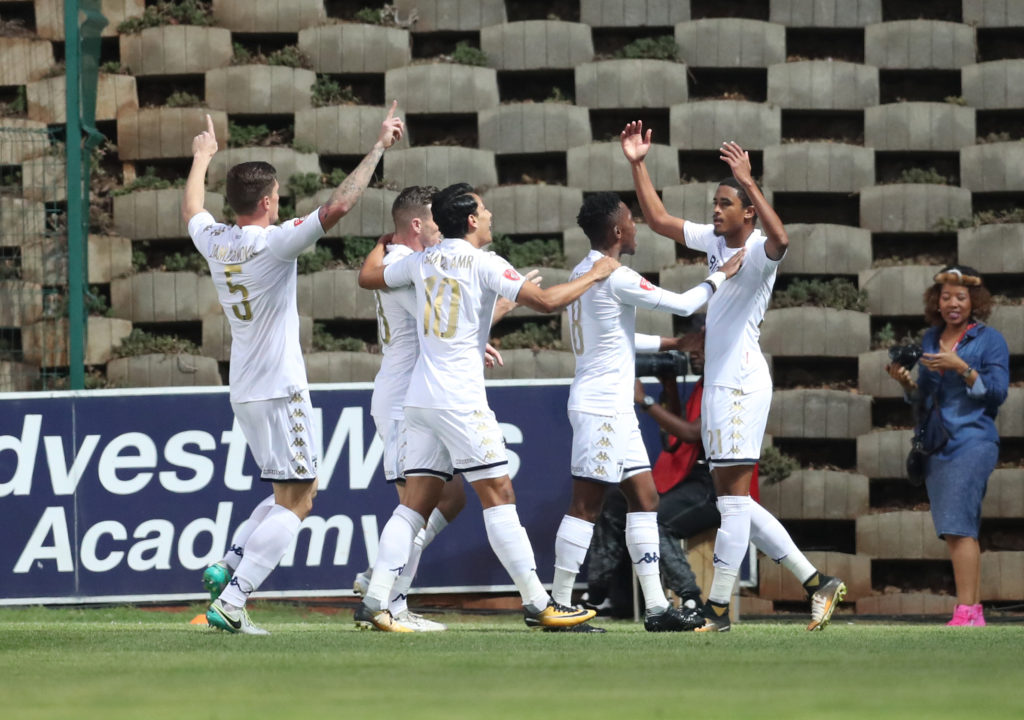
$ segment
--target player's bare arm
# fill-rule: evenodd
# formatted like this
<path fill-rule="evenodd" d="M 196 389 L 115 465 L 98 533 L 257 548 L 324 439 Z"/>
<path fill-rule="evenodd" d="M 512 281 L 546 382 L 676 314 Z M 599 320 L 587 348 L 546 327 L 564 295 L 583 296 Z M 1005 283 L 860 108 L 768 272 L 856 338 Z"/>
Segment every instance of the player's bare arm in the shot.
<path fill-rule="evenodd" d="M 645 164 L 645 158 L 651 147 L 652 130 L 648 129 L 644 134 L 642 121 L 635 121 L 626 125 L 620 136 L 620 140 L 623 152 L 630 164 L 636 192 L 646 222 L 654 231 L 663 236 L 668 237 L 681 244 L 685 244 L 683 233 L 683 219 L 670 215 L 665 208 L 653 185 Z"/>
<path fill-rule="evenodd" d="M 720 148 L 720 158 L 729 165 L 734 177 L 744 189 L 756 210 L 767 238 L 765 246 L 767 255 L 773 260 L 780 260 L 788 247 L 788 237 L 781 220 L 763 195 L 752 177 L 749 155 L 736 142 L 725 141 Z"/>
<path fill-rule="evenodd" d="M 373 173 L 385 150 L 401 139 L 404 133 L 404 124 L 401 118 L 394 116 L 397 107 L 397 99 L 392 104 L 382 125 L 377 141 L 353 172 L 349 174 L 335 190 L 327 202 L 319 210 L 319 218 L 324 231 L 328 231 L 346 214 L 352 209 L 367 187 Z"/>
<path fill-rule="evenodd" d="M 605 256 L 598 260 L 591 269 L 576 279 L 544 289 L 529 282 L 522 285 L 515 302 L 543 313 L 554 313 L 576 300 L 596 283 L 607 278 L 620 264 L 618 260 Z"/>
<path fill-rule="evenodd" d="M 193 163 L 186 183 L 182 205 L 182 214 L 186 224 L 193 217 L 204 210 L 205 198 L 205 186 L 206 174 L 210 163 L 218 148 L 212 117 L 207 113 L 206 118 L 206 130 L 195 136 L 192 143 Z"/>
<path fill-rule="evenodd" d="M 374 247 L 364 260 L 359 272 L 357 280 L 360 287 L 366 289 L 383 289 L 387 287 L 384 281 L 384 259 L 386 252 L 386 247 L 392 240 L 394 233 L 386 233 L 380 237 Z"/>

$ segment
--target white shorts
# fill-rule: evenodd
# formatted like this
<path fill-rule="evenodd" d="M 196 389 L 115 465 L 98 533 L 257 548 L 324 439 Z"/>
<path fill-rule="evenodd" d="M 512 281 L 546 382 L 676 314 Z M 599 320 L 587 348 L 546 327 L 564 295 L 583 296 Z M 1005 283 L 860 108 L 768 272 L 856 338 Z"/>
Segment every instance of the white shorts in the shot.
<path fill-rule="evenodd" d="M 504 439 L 494 414 L 490 409 L 467 411 L 410 407 L 404 407 L 406 432 L 405 457 L 400 459 L 405 475 L 428 475 L 450 480 L 454 473 L 461 473 L 467 482 L 500 477 L 508 473 Z"/>
<path fill-rule="evenodd" d="M 613 484 L 650 470 L 650 464 L 635 412 L 631 411 L 611 416 L 587 413 L 569 409 L 568 414 L 573 430 L 573 440 L 571 462 L 571 474 L 573 478 Z"/>
<path fill-rule="evenodd" d="M 240 403 L 232 403 L 233 411 L 246 439 L 249 448 L 261 470 L 261 479 L 274 482 L 311 482 L 316 480 L 319 456 L 313 425 L 313 412 L 308 389 L 295 391 L 290 397 Z"/>
<path fill-rule="evenodd" d="M 711 386 L 704 389 L 701 415 L 702 437 L 706 455 L 711 468 L 747 465 L 752 465 L 758 462 L 771 403 L 772 391 L 770 387 L 745 393 L 741 390 L 720 386 Z"/>
<path fill-rule="evenodd" d="M 405 437 L 405 424 L 404 419 L 380 419 L 375 417 L 374 421 L 377 429 L 377 435 L 382 439 L 383 451 L 382 465 L 385 478 L 388 483 L 404 482 L 404 473 L 399 460 L 404 455 Z"/>

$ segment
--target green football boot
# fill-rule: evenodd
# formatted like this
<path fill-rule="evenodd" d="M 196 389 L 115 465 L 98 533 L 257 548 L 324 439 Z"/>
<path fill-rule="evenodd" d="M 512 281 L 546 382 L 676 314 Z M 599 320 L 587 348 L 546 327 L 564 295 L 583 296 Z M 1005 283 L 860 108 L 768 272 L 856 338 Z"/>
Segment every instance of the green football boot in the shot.
<path fill-rule="evenodd" d="M 223 562 L 219 561 L 208 566 L 204 571 L 202 577 L 202 583 L 205 590 L 209 592 L 211 601 L 216 600 L 230 581 L 232 574 L 229 568 Z"/>

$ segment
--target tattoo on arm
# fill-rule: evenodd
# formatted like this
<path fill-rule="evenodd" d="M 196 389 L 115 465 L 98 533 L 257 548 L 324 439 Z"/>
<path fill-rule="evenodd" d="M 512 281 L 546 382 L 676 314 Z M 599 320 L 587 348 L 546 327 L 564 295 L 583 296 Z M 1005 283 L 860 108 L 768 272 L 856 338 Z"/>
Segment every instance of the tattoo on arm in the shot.
<path fill-rule="evenodd" d="M 368 185 L 373 172 L 384 152 L 384 148 L 375 146 L 363 159 L 354 171 L 350 173 L 332 194 L 328 202 L 329 205 L 342 204 L 349 205 L 355 202 Z"/>

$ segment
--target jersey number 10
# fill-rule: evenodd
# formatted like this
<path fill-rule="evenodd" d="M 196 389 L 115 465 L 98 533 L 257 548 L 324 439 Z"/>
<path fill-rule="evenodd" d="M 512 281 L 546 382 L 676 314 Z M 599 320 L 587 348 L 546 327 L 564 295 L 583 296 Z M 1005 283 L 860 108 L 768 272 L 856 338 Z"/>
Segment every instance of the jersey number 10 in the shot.
<path fill-rule="evenodd" d="M 423 327 L 423 332 L 425 336 L 432 331 L 434 335 L 442 339 L 449 339 L 455 336 L 457 328 L 461 295 L 461 289 L 456 280 L 452 278 L 438 278 L 434 276 L 425 278 L 425 287 L 426 303 L 424 308 Z M 446 314 L 447 318 L 444 331 L 441 330 L 441 314 Z M 447 295 L 447 313 L 441 308 L 445 301 Z M 449 288 L 450 292 L 446 293 L 445 288 Z"/>

